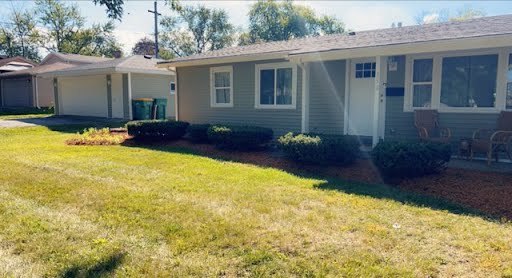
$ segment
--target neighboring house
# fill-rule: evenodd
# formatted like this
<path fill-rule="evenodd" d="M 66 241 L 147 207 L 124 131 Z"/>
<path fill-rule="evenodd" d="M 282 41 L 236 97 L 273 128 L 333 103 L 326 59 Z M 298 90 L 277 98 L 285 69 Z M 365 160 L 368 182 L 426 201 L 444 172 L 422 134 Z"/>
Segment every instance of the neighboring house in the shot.
<path fill-rule="evenodd" d="M 13 107 L 48 107 L 54 105 L 53 93 L 53 80 L 39 76 L 44 73 L 75 66 L 110 60 L 110 58 L 94 57 L 74 54 L 50 53 L 43 60 L 39 65 L 33 67 L 11 72 L 0 74 L 0 106 Z"/>
<path fill-rule="evenodd" d="M 132 119 L 132 109 L 131 100 L 138 98 L 167 98 L 167 109 L 166 114 L 168 118 L 175 118 L 175 105 L 173 92 L 171 92 L 171 85 L 174 81 L 174 73 L 165 69 L 156 67 L 158 60 L 138 55 L 110 60 L 45 73 L 40 76 L 47 78 L 53 78 L 53 90 L 55 102 L 55 115 L 69 115 L 114 118 Z"/>
<path fill-rule="evenodd" d="M 175 68 L 177 76 L 177 119 L 196 123 L 228 123 L 244 125 L 256 125 L 273 128 L 277 136 L 286 132 L 315 132 L 358 135 L 370 139 L 375 144 L 379 139 L 418 138 L 413 120 L 415 109 L 433 108 L 439 110 L 441 125 L 452 128 L 453 138 L 470 137 L 476 128 L 494 128 L 500 110 L 512 109 L 512 14 L 464 21 L 385 29 L 265 43 L 223 49 L 164 62 L 158 66 Z"/>
<path fill-rule="evenodd" d="M 0 73 L 3 73 L 17 71 L 26 69 L 34 67 L 37 64 L 32 61 L 20 56 L 15 56 L 17 57 L 5 58 L 0 58 Z"/>

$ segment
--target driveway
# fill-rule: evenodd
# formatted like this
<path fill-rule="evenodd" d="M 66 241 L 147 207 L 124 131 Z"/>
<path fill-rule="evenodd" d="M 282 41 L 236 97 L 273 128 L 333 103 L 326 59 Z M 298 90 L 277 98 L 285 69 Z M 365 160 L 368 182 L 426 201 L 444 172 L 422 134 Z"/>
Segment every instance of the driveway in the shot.
<path fill-rule="evenodd" d="M 82 124 L 93 124 L 102 123 L 117 122 L 121 123 L 121 120 L 116 120 L 100 118 L 84 117 L 53 117 L 36 118 L 32 118 L 7 120 L 0 120 L 0 128 L 10 128 L 23 127 L 46 126 L 73 125 Z"/>

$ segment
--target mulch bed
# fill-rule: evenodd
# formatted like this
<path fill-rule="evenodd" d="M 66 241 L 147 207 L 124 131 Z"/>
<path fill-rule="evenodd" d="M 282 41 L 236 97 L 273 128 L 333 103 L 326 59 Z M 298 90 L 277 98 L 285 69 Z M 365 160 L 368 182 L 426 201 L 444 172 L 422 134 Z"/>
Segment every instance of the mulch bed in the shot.
<path fill-rule="evenodd" d="M 399 181 L 393 185 L 405 190 L 421 194 L 439 197 L 458 204 L 475 209 L 494 216 L 506 218 L 512 220 L 512 174 L 487 172 L 473 170 L 449 168 L 443 173 L 420 178 Z M 353 165 L 346 167 L 303 165 L 290 161 L 277 152 L 262 151 L 254 152 L 225 151 L 217 149 L 212 145 L 206 144 L 194 144 L 184 140 L 178 140 L 164 145 L 191 149 L 209 157 L 230 160 L 266 167 L 278 168 L 293 173 L 310 173 L 321 176 L 341 178 L 345 180 L 368 183 L 384 183 L 378 171 L 369 159 L 360 159 Z M 130 140 L 126 140 L 129 145 L 135 144 Z"/>

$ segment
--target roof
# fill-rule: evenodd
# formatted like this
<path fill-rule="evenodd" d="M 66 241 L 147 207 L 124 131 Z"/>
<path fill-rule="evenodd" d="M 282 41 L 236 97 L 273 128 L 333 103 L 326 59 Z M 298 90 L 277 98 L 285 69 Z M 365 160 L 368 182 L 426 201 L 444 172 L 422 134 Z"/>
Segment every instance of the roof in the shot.
<path fill-rule="evenodd" d="M 35 75 L 54 71 L 67 68 L 73 67 L 75 65 L 71 64 L 58 62 L 56 63 L 55 63 L 44 65 L 22 70 L 0 74 L 0 77 L 23 76 L 24 75 Z"/>
<path fill-rule="evenodd" d="M 42 64 L 44 64 L 50 57 L 55 56 L 56 56 L 62 60 L 67 63 L 95 63 L 104 61 L 113 60 L 113 58 L 99 57 L 95 56 L 91 56 L 76 54 L 71 54 L 55 52 L 52 52 L 45 57 L 41 63 Z"/>
<path fill-rule="evenodd" d="M 162 61 L 162 60 L 151 58 L 146 58 L 141 55 L 134 55 L 132 56 L 120 58 L 89 64 L 75 66 L 64 70 L 58 70 L 46 73 L 45 75 L 60 76 L 66 76 L 88 74 L 118 72 L 131 72 L 155 74 L 161 74 L 168 75 L 172 73 L 166 69 L 158 68 L 156 66 L 157 62 Z"/>
<path fill-rule="evenodd" d="M 37 65 L 36 63 L 30 60 L 20 56 L 14 56 L 16 57 L 4 58 L 0 59 L 0 66 L 7 65 L 5 64 L 22 63 L 30 65 L 28 66 L 33 66 Z"/>
<path fill-rule="evenodd" d="M 358 32 L 354 35 L 346 34 L 338 34 L 304 38 L 285 41 L 261 43 L 245 46 L 231 47 L 189 56 L 177 58 L 163 63 L 177 64 L 196 60 L 219 59 L 231 57 L 249 57 L 264 54 L 282 54 L 287 56 L 331 51 L 336 50 L 347 50 L 351 49 L 394 45 L 468 38 L 473 38 L 502 35 L 512 35 L 512 15 L 503 15 L 501 16 L 483 17 L 465 21 L 461 21 L 390 28 Z"/>

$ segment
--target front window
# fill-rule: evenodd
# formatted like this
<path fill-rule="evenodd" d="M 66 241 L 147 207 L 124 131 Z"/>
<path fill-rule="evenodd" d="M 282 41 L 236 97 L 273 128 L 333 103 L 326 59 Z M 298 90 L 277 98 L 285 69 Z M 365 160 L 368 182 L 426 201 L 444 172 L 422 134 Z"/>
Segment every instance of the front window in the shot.
<path fill-rule="evenodd" d="M 233 72 L 232 67 L 228 66 L 229 67 L 219 67 L 211 69 L 211 107 L 233 107 L 232 84 L 232 80 Z"/>
<path fill-rule="evenodd" d="M 442 66 L 441 95 L 440 103 L 442 107 L 481 107 L 490 108 L 495 107 L 496 93 L 496 84 L 498 61 L 498 55 L 481 55 L 477 56 L 447 57 L 443 59 Z"/>
<path fill-rule="evenodd" d="M 290 64 L 279 64 L 275 65 L 256 65 L 257 74 L 256 107 L 263 108 L 293 108 L 295 104 L 294 85 L 294 80 L 295 68 Z"/>
<path fill-rule="evenodd" d="M 507 89 L 506 100 L 506 108 L 508 109 L 512 109 L 512 54 L 510 54 L 508 58 L 508 63 L 507 80 L 507 84 L 506 91 Z"/>
<path fill-rule="evenodd" d="M 413 61 L 413 78 L 412 82 L 413 106 L 414 108 L 423 107 L 427 108 L 431 107 L 432 94 L 433 68 L 433 59 L 418 59 Z"/>

